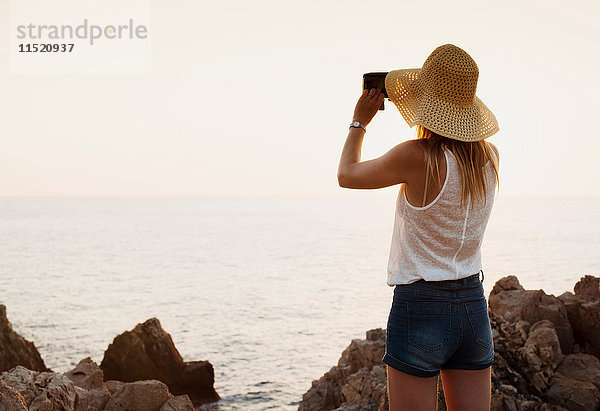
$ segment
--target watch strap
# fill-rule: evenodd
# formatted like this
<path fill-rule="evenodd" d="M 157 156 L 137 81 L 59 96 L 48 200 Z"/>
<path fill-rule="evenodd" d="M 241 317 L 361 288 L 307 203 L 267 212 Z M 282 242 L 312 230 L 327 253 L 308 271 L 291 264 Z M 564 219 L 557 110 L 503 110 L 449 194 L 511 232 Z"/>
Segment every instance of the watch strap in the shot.
<path fill-rule="evenodd" d="M 358 121 L 355 121 L 351 122 L 349 127 L 353 127 L 357 128 L 359 127 L 366 131 L 366 127 L 361 123 Z"/>

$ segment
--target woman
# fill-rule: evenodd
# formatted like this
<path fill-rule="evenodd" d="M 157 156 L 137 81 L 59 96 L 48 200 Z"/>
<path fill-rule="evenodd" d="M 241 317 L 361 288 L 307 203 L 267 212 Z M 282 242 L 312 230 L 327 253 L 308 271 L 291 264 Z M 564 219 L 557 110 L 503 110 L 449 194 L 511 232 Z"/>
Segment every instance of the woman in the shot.
<path fill-rule="evenodd" d="M 386 351 L 383 360 L 387 366 L 389 404 L 391 410 L 436 410 L 438 376 L 441 375 L 448 410 L 489 410 L 491 397 L 491 366 L 495 355 L 483 284 L 481 245 L 494 200 L 498 178 L 499 154 L 495 146 L 484 140 L 499 130 L 496 118 L 475 94 L 479 67 L 465 51 L 449 43 L 435 49 L 419 69 L 393 70 L 386 75 L 385 84 L 389 99 L 395 104 L 410 127 L 417 125 L 417 138 L 397 145 L 379 158 L 361 162 L 361 147 L 366 128 L 385 98 L 381 90 L 364 90 L 356 106 L 352 125 L 340 159 L 337 179 L 341 187 L 356 189 L 374 189 L 400 184 L 387 272 L 387 285 L 395 287 L 387 325 Z"/>

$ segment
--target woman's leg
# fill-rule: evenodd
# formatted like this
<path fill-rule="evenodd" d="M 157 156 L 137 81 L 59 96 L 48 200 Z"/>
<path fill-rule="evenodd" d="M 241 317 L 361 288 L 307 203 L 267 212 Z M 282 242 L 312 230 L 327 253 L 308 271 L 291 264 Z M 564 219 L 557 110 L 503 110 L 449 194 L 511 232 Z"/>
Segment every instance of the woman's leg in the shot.
<path fill-rule="evenodd" d="M 387 365 L 388 396 L 390 411 L 401 411 L 405 410 L 426 411 L 435 411 L 437 404 L 437 386 L 439 376 L 425 378 L 412 375 L 398 370 Z"/>
<path fill-rule="evenodd" d="M 442 383 L 447 407 L 449 411 L 465 410 L 480 411 L 489 411 L 491 404 L 491 366 L 483 370 L 471 370 L 445 369 L 441 371 Z"/>

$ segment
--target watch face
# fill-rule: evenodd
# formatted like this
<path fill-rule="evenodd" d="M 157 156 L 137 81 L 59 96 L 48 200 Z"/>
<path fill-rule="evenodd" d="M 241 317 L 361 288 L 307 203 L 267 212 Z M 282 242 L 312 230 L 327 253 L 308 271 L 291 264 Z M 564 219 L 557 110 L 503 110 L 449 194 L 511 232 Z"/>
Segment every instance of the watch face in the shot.
<path fill-rule="evenodd" d="M 352 125 L 358 127 L 360 126 L 360 122 L 356 121 L 352 123 Z"/>

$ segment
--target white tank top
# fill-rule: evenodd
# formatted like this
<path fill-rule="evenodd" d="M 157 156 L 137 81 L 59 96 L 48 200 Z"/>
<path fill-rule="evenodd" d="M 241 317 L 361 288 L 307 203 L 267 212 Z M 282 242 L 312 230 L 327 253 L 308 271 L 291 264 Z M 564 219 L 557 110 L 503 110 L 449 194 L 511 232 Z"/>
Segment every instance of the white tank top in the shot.
<path fill-rule="evenodd" d="M 387 270 L 387 285 L 392 286 L 399 284 L 408 284 L 422 279 L 429 281 L 454 280 L 476 274 L 482 269 L 481 246 L 494 201 L 496 185 L 496 177 L 491 162 L 486 163 L 487 183 L 486 203 L 484 207 L 479 199 L 471 210 L 470 197 L 467 209 L 461 208 L 462 178 L 457 161 L 452 151 L 444 147 L 447 171 L 444 183 L 437 197 L 430 203 L 422 207 L 415 207 L 408 202 L 406 195 L 406 184 L 402 183 L 397 198 L 392 239 Z"/>

